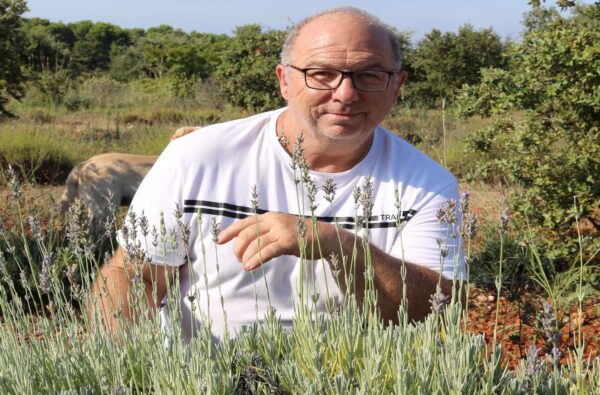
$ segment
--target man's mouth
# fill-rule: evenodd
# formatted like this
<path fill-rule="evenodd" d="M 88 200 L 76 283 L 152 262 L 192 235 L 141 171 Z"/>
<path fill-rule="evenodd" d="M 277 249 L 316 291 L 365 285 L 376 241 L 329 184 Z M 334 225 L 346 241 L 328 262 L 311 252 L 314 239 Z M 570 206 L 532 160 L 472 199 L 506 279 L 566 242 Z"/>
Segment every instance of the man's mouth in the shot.
<path fill-rule="evenodd" d="M 360 112 L 353 112 L 355 113 L 347 112 L 328 112 L 327 114 L 338 117 L 343 118 L 352 118 L 357 116 L 361 114 Z"/>

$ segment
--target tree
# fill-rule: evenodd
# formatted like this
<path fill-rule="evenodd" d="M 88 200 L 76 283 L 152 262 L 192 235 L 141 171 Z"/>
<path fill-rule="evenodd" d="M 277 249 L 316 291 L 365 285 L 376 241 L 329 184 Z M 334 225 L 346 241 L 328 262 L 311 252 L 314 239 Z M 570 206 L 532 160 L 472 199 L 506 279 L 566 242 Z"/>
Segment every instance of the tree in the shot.
<path fill-rule="evenodd" d="M 116 47 L 111 52 L 111 62 L 109 70 L 109 73 L 112 78 L 120 82 L 125 82 L 145 76 L 145 72 L 149 67 L 140 48 L 136 44 L 124 47 Z"/>
<path fill-rule="evenodd" d="M 23 36 L 20 30 L 22 21 L 21 15 L 28 10 L 23 0 L 0 0 L 0 118 L 15 116 L 4 107 L 8 102 L 7 95 L 16 99 L 20 99 L 24 93 L 23 89 L 24 76 L 21 69 L 23 59 L 21 56 L 23 44 Z"/>
<path fill-rule="evenodd" d="M 500 38 L 491 28 L 477 31 L 471 25 L 467 24 L 460 27 L 457 34 L 450 32 L 443 33 L 435 28 L 417 43 L 417 47 L 411 55 L 411 65 L 414 70 L 414 74 L 408 87 L 408 95 L 414 95 L 418 100 L 430 105 L 435 104 L 436 100 L 442 98 L 451 99 L 457 91 L 465 84 L 477 84 L 481 79 L 480 69 L 486 67 L 504 67 L 503 46 Z"/>
<path fill-rule="evenodd" d="M 510 72 L 498 69 L 484 70 L 481 84 L 464 88 L 458 103 L 462 115 L 480 114 L 493 117 L 492 126 L 475 134 L 470 143 L 472 149 L 484 155 L 484 159 L 480 164 L 480 169 L 522 187 L 522 194 L 512 201 L 512 208 L 525 220 L 548 239 L 547 250 L 558 256 L 575 256 L 578 248 L 575 233 L 576 220 L 585 225 L 592 238 L 591 249 L 600 247 L 600 98 L 597 91 L 600 84 L 600 8 L 592 5 L 575 7 L 571 18 L 564 18 L 556 14 L 528 32 L 520 44 L 514 47 L 513 66 Z M 578 212 L 574 211 L 574 198 L 577 202 Z"/>
<path fill-rule="evenodd" d="M 190 69 L 195 59 L 194 58 L 197 52 L 193 47 L 189 36 L 180 29 L 176 30 L 167 25 L 161 25 L 157 27 L 150 28 L 145 35 L 139 38 L 134 44 L 136 48 L 136 52 L 140 52 L 143 59 L 144 71 L 147 75 L 153 78 L 159 78 L 167 74 L 169 70 L 180 62 L 184 62 L 188 63 L 187 71 L 188 75 L 195 74 Z"/>
<path fill-rule="evenodd" d="M 30 69 L 36 71 L 54 71 L 65 67 L 70 61 L 72 49 L 75 41 L 75 37 L 73 31 L 66 25 L 62 23 L 50 23 L 48 20 L 40 18 L 32 18 L 30 19 L 25 19 L 22 28 L 25 38 L 25 55 L 27 59 L 27 64 Z"/>
<path fill-rule="evenodd" d="M 556 9 L 552 8 L 536 7 L 530 11 L 525 14 L 522 22 L 526 29 L 524 34 L 534 31 L 539 31 L 545 29 L 550 29 L 552 26 L 552 21 L 560 17 L 560 15 Z"/>
<path fill-rule="evenodd" d="M 236 27 L 234 39 L 229 47 L 224 51 L 221 64 L 217 68 L 213 77 L 218 94 L 226 101 L 233 105 L 240 106 L 255 111 L 262 111 L 275 108 L 284 104 L 279 92 L 279 87 L 275 72 L 275 68 L 279 62 L 279 54 L 285 38 L 285 31 L 276 30 L 262 31 L 262 26 L 255 24 Z"/>
<path fill-rule="evenodd" d="M 110 56 L 112 48 L 116 46 L 126 46 L 131 44 L 129 34 L 118 26 L 111 24 L 102 22 L 94 23 L 88 20 L 75 23 L 70 25 L 77 39 L 73 49 L 73 65 L 83 71 L 108 70 L 110 63 Z"/>

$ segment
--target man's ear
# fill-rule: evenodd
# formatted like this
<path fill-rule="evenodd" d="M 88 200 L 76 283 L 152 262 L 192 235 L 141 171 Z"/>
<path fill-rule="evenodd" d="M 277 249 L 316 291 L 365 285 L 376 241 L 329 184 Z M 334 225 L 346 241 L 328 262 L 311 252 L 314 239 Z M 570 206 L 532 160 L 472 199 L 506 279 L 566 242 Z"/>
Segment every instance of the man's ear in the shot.
<path fill-rule="evenodd" d="M 279 80 L 280 92 L 283 98 L 283 99 L 287 101 L 289 96 L 288 91 L 288 84 L 286 79 L 285 66 L 279 64 L 276 69 L 276 72 L 278 80 Z"/>
<path fill-rule="evenodd" d="M 400 93 L 402 87 L 405 83 L 408 77 L 408 73 L 405 71 L 400 71 L 397 75 L 396 79 L 395 80 L 394 88 L 395 92 L 394 92 L 396 99 L 397 99 Z"/>

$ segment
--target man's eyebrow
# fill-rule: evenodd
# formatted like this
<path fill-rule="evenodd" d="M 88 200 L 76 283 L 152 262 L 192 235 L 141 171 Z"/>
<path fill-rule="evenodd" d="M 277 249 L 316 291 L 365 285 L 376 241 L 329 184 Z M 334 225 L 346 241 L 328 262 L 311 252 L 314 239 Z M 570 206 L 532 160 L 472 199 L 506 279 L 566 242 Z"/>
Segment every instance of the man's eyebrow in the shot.
<path fill-rule="evenodd" d="M 387 70 L 380 61 L 376 60 L 374 61 L 370 61 L 360 62 L 352 66 L 352 70 L 364 71 L 365 70 Z M 347 66 L 341 67 L 333 64 L 329 62 L 321 61 L 311 61 L 302 68 L 313 68 L 336 69 L 346 71 L 350 71 Z"/>

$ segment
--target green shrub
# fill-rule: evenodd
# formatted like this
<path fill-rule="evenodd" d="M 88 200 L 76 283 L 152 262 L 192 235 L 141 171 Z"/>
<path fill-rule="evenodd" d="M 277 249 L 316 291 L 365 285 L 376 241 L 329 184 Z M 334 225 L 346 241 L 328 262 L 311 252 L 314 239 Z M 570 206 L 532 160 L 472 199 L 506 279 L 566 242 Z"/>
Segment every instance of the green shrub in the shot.
<path fill-rule="evenodd" d="M 25 98 L 28 103 L 35 105 L 42 105 L 50 107 L 59 107 L 63 102 L 65 97 L 74 84 L 72 73 L 67 68 L 62 68 L 55 71 L 45 70 L 37 73 L 33 73 L 29 82 L 30 86 L 28 90 Z"/>
<path fill-rule="evenodd" d="M 587 224 L 587 235 L 592 238 L 585 246 L 588 254 L 600 247 L 600 151 L 600 98 L 598 91 L 600 78 L 600 8 L 591 5 L 576 8 L 572 19 L 556 17 L 543 28 L 532 29 L 514 49 L 514 64 L 511 72 L 495 69 L 484 70 L 482 84 L 464 89 L 459 107 L 462 115 L 481 114 L 494 118 L 491 126 L 478 132 L 471 138 L 470 145 L 474 151 L 484 154 L 480 167 L 481 172 L 494 175 L 522 188 L 522 193 L 512 201 L 512 207 L 520 216 L 523 226 L 538 230 L 545 240 L 543 249 L 555 257 L 575 254 L 577 249 L 575 223 L 576 217 Z"/>
<path fill-rule="evenodd" d="M 408 53 L 407 64 L 412 70 L 404 95 L 406 100 L 433 107 L 437 107 L 442 99 L 450 101 L 458 90 L 465 84 L 477 84 L 481 79 L 480 69 L 486 67 L 496 67 L 503 68 L 506 62 L 503 53 L 505 45 L 501 40 L 500 36 L 491 29 L 475 30 L 471 24 L 466 24 L 458 28 L 458 33 L 448 32 L 442 33 L 439 29 L 434 29 L 418 42 L 415 49 Z"/>
<path fill-rule="evenodd" d="M 82 82 L 80 89 L 80 93 L 83 99 L 89 102 L 92 107 L 103 108 L 113 107 L 124 100 L 122 99 L 127 96 L 127 85 L 119 82 L 107 76 L 99 76 L 86 79 Z"/>
<path fill-rule="evenodd" d="M 19 99 L 23 96 L 25 75 L 24 75 L 22 65 L 24 57 L 22 53 L 23 49 L 24 34 L 21 30 L 22 20 L 21 15 L 28 10 L 25 0 L 0 0 L 0 118 L 12 117 L 14 114 L 7 110 L 5 106 L 9 102 L 9 98 Z"/>
<path fill-rule="evenodd" d="M 223 54 L 221 63 L 217 68 L 213 76 L 214 84 L 222 98 L 230 104 L 254 111 L 262 111 L 279 107 L 284 103 L 279 92 L 279 87 L 275 72 L 275 68 L 279 62 L 279 55 L 286 34 L 284 31 L 274 30 L 263 32 L 260 25 L 246 25 L 236 29 L 233 41 Z"/>

